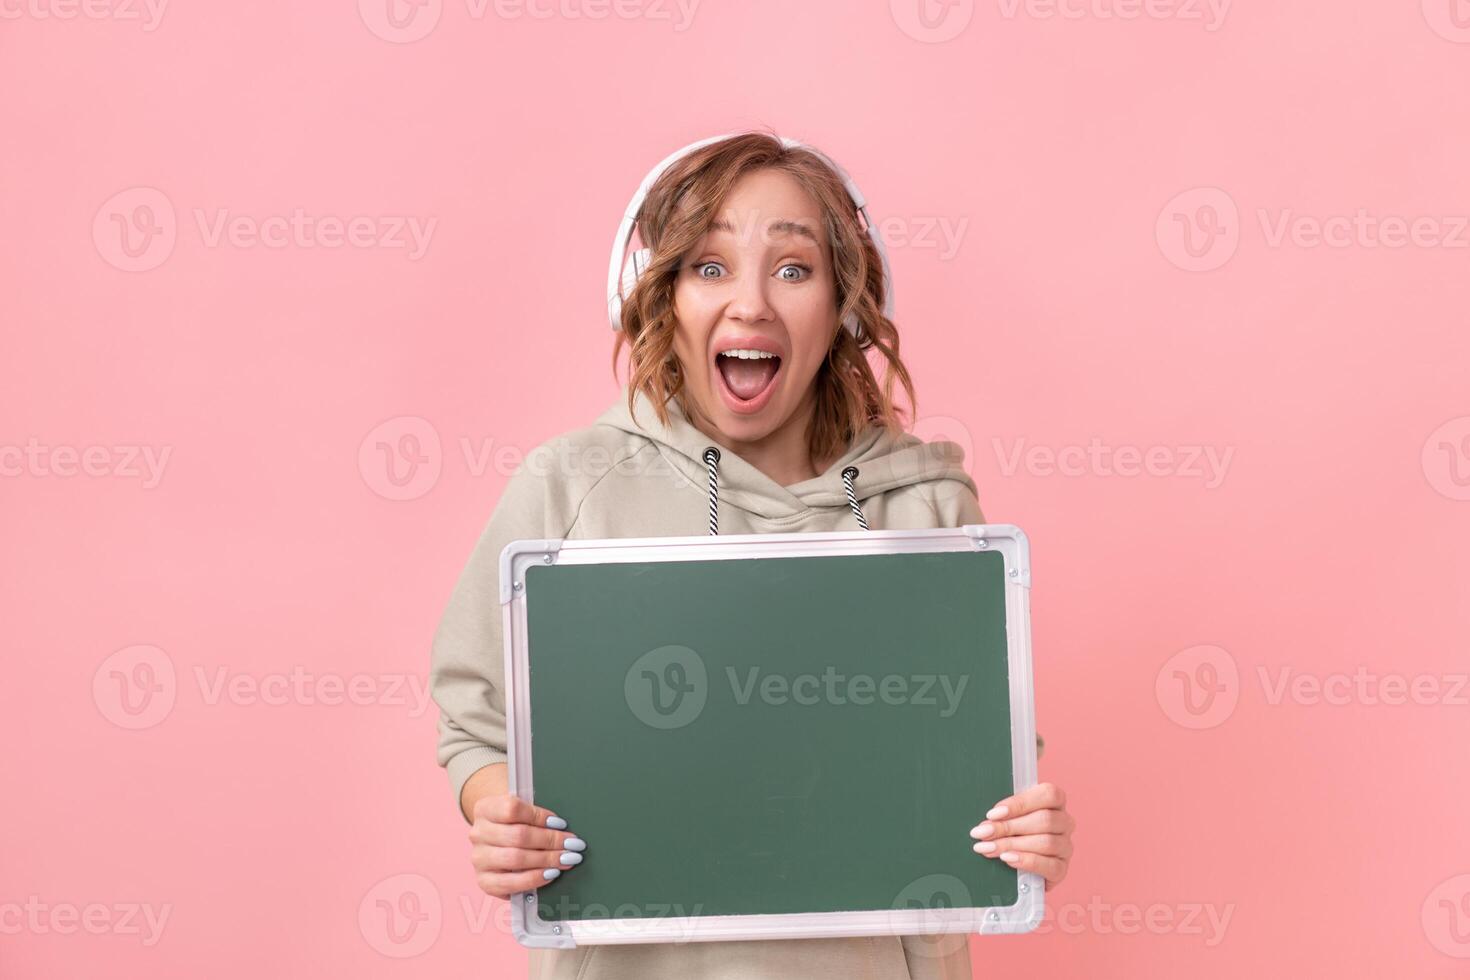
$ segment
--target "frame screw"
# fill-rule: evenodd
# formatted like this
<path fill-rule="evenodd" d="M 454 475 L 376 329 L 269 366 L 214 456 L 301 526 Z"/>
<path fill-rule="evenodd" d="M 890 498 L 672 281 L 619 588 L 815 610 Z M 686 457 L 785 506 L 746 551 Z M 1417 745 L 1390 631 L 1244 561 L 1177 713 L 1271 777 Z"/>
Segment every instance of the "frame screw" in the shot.
<path fill-rule="evenodd" d="M 552 564 L 554 560 L 552 555 L 548 554 L 544 554 L 542 559 L 543 563 L 548 565 Z"/>

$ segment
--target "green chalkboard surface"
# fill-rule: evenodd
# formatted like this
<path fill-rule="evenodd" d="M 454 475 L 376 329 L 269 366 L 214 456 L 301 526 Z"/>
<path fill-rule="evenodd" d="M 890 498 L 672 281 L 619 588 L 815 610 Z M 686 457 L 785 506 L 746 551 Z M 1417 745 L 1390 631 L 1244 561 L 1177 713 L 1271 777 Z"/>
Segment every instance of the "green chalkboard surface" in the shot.
<path fill-rule="evenodd" d="M 525 699 L 535 803 L 555 809 L 588 844 L 584 861 L 537 891 L 535 913 L 543 922 L 667 915 L 716 916 L 885 910 L 932 901 L 991 907 L 1017 903 L 1018 876 L 1012 868 L 974 853 L 968 832 L 994 803 L 1014 791 L 1005 558 L 997 549 L 927 553 L 835 554 L 709 560 L 531 564 L 524 569 Z M 937 898 L 914 887 L 924 881 L 956 882 Z"/>

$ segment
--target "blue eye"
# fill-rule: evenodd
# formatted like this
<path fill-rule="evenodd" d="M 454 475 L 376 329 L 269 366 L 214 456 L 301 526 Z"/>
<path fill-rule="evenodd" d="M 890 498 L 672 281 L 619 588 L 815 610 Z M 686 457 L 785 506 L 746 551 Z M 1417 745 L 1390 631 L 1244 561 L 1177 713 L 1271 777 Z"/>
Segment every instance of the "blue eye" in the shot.
<path fill-rule="evenodd" d="M 811 272 L 810 268 L 799 264 L 787 264 L 778 271 L 778 275 L 786 281 L 795 282 L 803 281 Z M 793 278 L 783 275 L 787 270 L 798 270 L 802 275 L 798 278 Z"/>
<path fill-rule="evenodd" d="M 718 277 L 712 276 L 703 275 L 704 270 L 713 267 L 720 268 L 719 263 L 710 261 L 712 262 L 695 263 L 692 267 L 696 275 L 700 278 L 710 279 Z"/>

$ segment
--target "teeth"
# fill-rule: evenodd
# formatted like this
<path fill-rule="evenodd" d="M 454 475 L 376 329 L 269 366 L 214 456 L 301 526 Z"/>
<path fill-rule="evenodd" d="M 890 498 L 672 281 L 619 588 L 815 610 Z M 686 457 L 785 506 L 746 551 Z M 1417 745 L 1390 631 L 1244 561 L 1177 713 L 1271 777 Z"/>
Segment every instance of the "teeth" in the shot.
<path fill-rule="evenodd" d="M 721 352 L 721 356 L 725 356 L 738 357 L 744 359 L 767 359 L 777 356 L 769 352 L 749 349 L 732 349 Z"/>

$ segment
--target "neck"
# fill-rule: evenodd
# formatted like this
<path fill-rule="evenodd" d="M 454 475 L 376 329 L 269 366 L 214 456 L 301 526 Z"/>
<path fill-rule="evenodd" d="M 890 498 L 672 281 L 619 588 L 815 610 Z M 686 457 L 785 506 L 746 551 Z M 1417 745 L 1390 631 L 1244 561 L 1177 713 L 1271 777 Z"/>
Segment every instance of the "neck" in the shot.
<path fill-rule="evenodd" d="M 687 413 L 691 424 L 722 448 L 734 452 L 783 488 L 821 475 L 808 451 L 808 432 L 815 410 L 815 389 L 810 389 L 807 395 L 788 419 L 767 435 L 757 440 L 732 439 L 696 410 Z"/>

